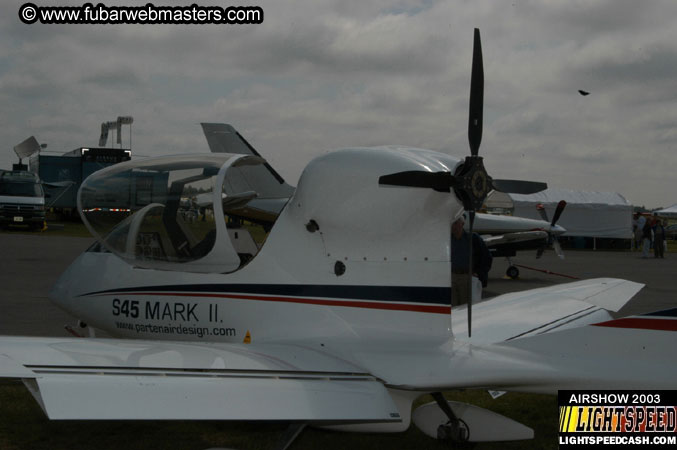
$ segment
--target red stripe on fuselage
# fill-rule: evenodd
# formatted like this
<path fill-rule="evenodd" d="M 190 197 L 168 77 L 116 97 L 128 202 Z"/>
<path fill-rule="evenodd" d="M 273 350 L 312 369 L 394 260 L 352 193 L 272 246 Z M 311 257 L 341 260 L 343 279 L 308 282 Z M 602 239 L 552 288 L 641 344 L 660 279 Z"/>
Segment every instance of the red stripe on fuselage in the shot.
<path fill-rule="evenodd" d="M 611 321 L 594 324 L 596 326 L 601 326 L 623 328 L 648 329 L 650 330 L 677 331 L 677 320 L 673 319 L 643 318 L 631 317 L 633 318 L 623 318 Z"/>
<path fill-rule="evenodd" d="M 244 300 L 269 301 L 278 302 L 295 303 L 328 306 L 351 307 L 400 311 L 422 312 L 426 313 L 445 314 L 450 314 L 450 307 L 441 305 L 423 305 L 364 301 L 332 300 L 305 298 L 248 295 L 232 294 L 200 293 L 174 292 L 124 292 L 119 294 L 129 296 L 134 295 L 157 296 L 196 297 L 237 299 Z M 116 295 L 116 293 L 107 293 L 102 295 Z"/>

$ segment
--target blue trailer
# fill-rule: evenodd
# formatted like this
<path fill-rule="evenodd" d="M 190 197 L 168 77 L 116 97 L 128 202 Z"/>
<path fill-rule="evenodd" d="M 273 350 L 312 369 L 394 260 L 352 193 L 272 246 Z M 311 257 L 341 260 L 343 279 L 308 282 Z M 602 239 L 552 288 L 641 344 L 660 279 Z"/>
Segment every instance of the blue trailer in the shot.
<path fill-rule="evenodd" d="M 97 148 L 81 147 L 59 156 L 55 155 L 35 154 L 29 160 L 29 170 L 37 175 L 43 181 L 45 190 L 45 207 L 66 215 L 74 214 L 77 207 L 77 192 L 82 182 L 91 174 L 103 168 L 131 159 L 131 151 L 127 149 L 115 148 Z"/>

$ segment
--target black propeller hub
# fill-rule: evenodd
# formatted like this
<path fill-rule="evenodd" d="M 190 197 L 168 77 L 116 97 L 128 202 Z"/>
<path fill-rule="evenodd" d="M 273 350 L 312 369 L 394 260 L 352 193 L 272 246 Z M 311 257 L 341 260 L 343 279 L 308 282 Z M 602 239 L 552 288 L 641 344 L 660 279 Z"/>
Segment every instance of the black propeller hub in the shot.
<path fill-rule="evenodd" d="M 477 210 L 481 209 L 482 205 L 488 194 L 493 189 L 491 177 L 488 175 L 483 163 L 483 158 L 478 156 L 467 156 L 464 162 L 459 168 L 454 175 L 455 181 L 454 190 L 457 196 L 462 202 L 465 210 Z"/>

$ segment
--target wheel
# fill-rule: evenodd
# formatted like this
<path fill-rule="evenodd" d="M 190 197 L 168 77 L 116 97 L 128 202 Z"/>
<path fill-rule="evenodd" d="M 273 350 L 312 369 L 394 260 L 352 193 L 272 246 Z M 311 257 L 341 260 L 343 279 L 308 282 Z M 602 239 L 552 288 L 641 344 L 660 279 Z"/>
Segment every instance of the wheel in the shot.
<path fill-rule="evenodd" d="M 506 275 L 511 278 L 514 279 L 518 278 L 519 274 L 519 269 L 515 266 L 509 266 L 507 270 L 506 271 Z"/>

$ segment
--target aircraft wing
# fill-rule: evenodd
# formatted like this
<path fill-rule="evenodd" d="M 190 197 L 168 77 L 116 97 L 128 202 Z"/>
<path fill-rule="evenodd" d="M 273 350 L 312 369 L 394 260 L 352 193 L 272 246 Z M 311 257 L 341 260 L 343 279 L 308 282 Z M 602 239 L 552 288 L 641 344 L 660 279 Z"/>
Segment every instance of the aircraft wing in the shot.
<path fill-rule="evenodd" d="M 593 279 L 496 297 L 473 306 L 473 338 L 467 337 L 465 308 L 454 307 L 452 314 L 452 328 L 456 338 L 441 345 L 416 345 L 380 346 L 376 343 L 348 350 L 354 361 L 362 365 L 391 388 L 433 391 L 470 388 L 543 393 L 554 393 L 563 389 L 675 389 L 677 385 L 677 365 L 671 357 L 677 337 L 677 309 L 644 315 L 613 320 L 607 311 L 617 311 L 642 288 L 643 284 L 617 279 Z"/>
<path fill-rule="evenodd" d="M 577 327 L 612 319 L 608 311 L 616 312 L 645 286 L 642 284 L 620 279 L 606 278 L 593 279 L 556 285 L 538 289 L 501 295 L 473 305 L 472 343 L 497 343 L 573 327 Z M 453 308 L 452 319 L 452 328 L 457 340 L 467 340 L 467 320 L 466 305 Z"/>
<path fill-rule="evenodd" d="M 71 181 L 60 181 L 54 182 L 42 181 L 43 185 L 55 188 L 62 188 L 69 187 L 75 184 L 75 182 Z"/>
<path fill-rule="evenodd" d="M 374 375 L 382 378 L 390 388 L 413 389 L 427 392 L 458 389 L 483 389 L 555 394 L 559 390 L 601 390 L 606 389 L 629 390 L 671 390 L 677 386 L 677 365 L 673 358 L 677 327 L 677 309 L 647 315 L 631 317 L 494 344 L 475 344 L 468 342 L 449 342 L 439 347 L 386 349 L 366 348 L 356 350 L 364 361 L 368 361 Z"/>
<path fill-rule="evenodd" d="M 50 419 L 155 419 L 333 421 L 339 420 L 391 422 L 400 420 L 398 410 L 382 382 L 355 365 L 315 350 L 292 345 L 239 344 L 187 343 L 106 339 L 3 337 L 0 341 L 0 377 L 21 378 Z"/>

